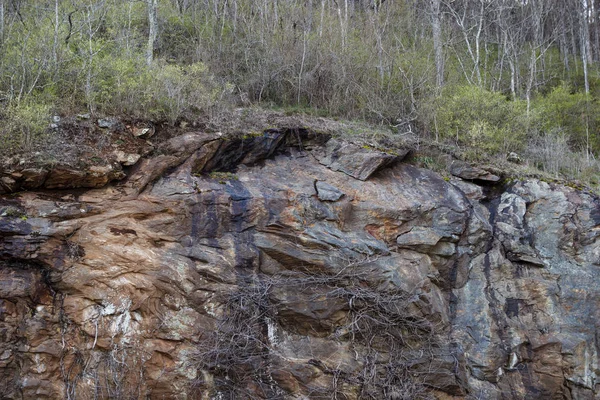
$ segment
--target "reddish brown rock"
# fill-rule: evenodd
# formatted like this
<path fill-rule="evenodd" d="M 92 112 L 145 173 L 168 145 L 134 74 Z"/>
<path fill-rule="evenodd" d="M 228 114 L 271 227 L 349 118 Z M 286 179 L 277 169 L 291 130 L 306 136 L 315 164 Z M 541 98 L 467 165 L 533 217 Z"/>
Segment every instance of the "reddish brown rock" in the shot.
<path fill-rule="evenodd" d="M 315 136 L 283 130 L 224 143 L 216 134 L 188 134 L 165 141 L 154 154 L 134 164 L 123 179 L 119 167 L 27 169 L 2 173 L 21 187 L 47 188 L 0 198 L 0 391 L 6 399 L 100 398 L 247 398 L 249 393 L 258 398 L 379 398 L 412 390 L 428 391 L 439 398 L 468 399 L 597 398 L 598 353 L 595 344 L 599 317 L 599 199 L 589 194 L 533 180 L 518 181 L 494 197 L 473 184 L 455 180 L 447 182 L 435 173 L 393 161 L 388 154 L 362 148 L 350 154 L 334 142 L 324 149 Z M 302 149 L 296 137 L 312 142 Z M 328 153 L 327 163 L 317 160 Z"/>

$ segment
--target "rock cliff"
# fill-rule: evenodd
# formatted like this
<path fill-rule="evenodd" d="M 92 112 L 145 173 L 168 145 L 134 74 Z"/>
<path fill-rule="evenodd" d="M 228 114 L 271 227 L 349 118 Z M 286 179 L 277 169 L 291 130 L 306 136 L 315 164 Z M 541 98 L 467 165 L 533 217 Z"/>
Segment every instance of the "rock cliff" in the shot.
<path fill-rule="evenodd" d="M 19 166 L 0 171 L 0 339 L 0 397 L 8 399 L 210 399 L 320 399 L 600 399 L 599 377 L 600 263 L 600 201 L 595 195 L 564 186 L 532 179 L 504 180 L 488 171 L 455 162 L 445 177 L 405 162 L 408 150 L 382 151 L 304 129 L 281 128 L 242 137 L 190 132 L 166 140 L 138 161 L 136 155 L 86 169 L 56 165 L 50 168 Z"/>

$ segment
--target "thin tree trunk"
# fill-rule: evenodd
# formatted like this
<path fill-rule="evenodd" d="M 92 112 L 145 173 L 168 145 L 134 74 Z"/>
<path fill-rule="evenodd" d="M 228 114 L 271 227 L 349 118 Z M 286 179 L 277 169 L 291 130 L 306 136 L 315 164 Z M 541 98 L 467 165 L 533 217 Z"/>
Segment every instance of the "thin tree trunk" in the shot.
<path fill-rule="evenodd" d="M 130 0 L 128 10 L 127 34 L 125 36 L 126 50 L 128 56 L 130 53 L 130 38 L 132 30 L 131 31 L 132 21 L 132 10 L 133 4 Z"/>
<path fill-rule="evenodd" d="M 4 0 L 0 0 L 0 47 L 3 43 L 4 35 L 4 23 L 5 19 L 4 4 Z"/>
<path fill-rule="evenodd" d="M 509 58 L 509 63 L 511 74 L 511 95 L 513 100 L 516 100 L 517 95 L 516 90 L 516 71 L 515 64 L 512 58 Z"/>
<path fill-rule="evenodd" d="M 593 61 L 596 62 L 600 60 L 600 37 L 599 26 L 598 15 L 597 4 L 591 3 L 592 7 L 592 19 L 594 36 L 593 57 Z"/>
<path fill-rule="evenodd" d="M 58 69 L 58 43 L 59 37 L 58 39 L 59 33 L 59 0 L 55 0 L 55 8 L 54 33 L 54 37 L 52 53 L 53 55 L 53 59 L 55 71 L 59 70 Z"/>
<path fill-rule="evenodd" d="M 484 22 L 484 2 L 481 0 L 480 15 L 478 26 L 478 29 L 475 38 L 475 48 L 476 58 L 474 63 L 474 67 L 476 70 L 476 75 L 479 87 L 483 86 L 482 85 L 482 80 L 480 68 L 480 61 L 481 57 L 480 54 L 480 43 L 481 33 L 483 28 Z"/>
<path fill-rule="evenodd" d="M 337 9 L 338 13 L 338 17 L 340 22 L 340 28 L 341 36 L 342 48 L 345 49 L 346 45 L 346 30 L 347 26 L 346 24 L 347 20 L 342 14 L 342 10 L 340 6 L 338 5 Z M 347 0 L 345 3 L 347 7 Z M 347 16 L 347 12 L 345 15 Z"/>
<path fill-rule="evenodd" d="M 530 113 L 531 101 L 531 95 L 534 84 L 536 73 L 537 68 L 536 48 L 531 45 L 530 63 L 529 68 L 529 77 L 527 83 L 526 88 L 527 116 L 529 117 Z"/>
<path fill-rule="evenodd" d="M 589 164 L 590 157 L 590 146 L 589 125 L 589 121 L 588 117 L 589 113 L 589 100 L 588 96 L 590 91 L 589 85 L 588 64 L 592 62 L 590 51 L 590 36 L 588 19 L 589 17 L 588 0 L 581 0 L 582 8 L 580 30 L 581 35 L 580 37 L 581 55 L 584 73 L 584 82 L 586 97 L 586 111 L 585 115 L 586 135 L 586 159 Z"/>
<path fill-rule="evenodd" d="M 582 0 L 582 6 L 583 10 L 582 23 L 583 32 L 582 39 L 584 43 L 585 47 L 585 54 L 587 59 L 587 63 L 590 64 L 593 62 L 591 48 L 590 31 L 589 26 L 590 8 L 588 0 Z"/>
<path fill-rule="evenodd" d="M 307 47 L 307 33 L 306 28 L 304 28 L 303 37 L 303 48 L 301 64 L 300 69 L 298 76 L 298 81 L 297 100 L 297 104 L 300 105 L 301 97 L 302 82 L 302 78 L 304 73 L 305 62 Z"/>
<path fill-rule="evenodd" d="M 148 65 L 152 64 L 154 57 L 154 53 L 155 43 L 157 38 L 158 32 L 157 9 L 157 0 L 147 0 L 148 21 L 149 25 L 149 30 L 147 47 L 146 54 L 146 61 Z"/>
<path fill-rule="evenodd" d="M 323 33 L 324 14 L 325 12 L 325 0 L 321 0 L 321 11 L 319 29 L 319 38 L 321 38 Z"/>
<path fill-rule="evenodd" d="M 575 59 L 577 55 L 577 48 L 576 39 L 577 37 L 575 29 L 575 25 L 577 21 L 573 21 L 572 18 L 574 17 L 571 17 L 571 46 L 572 50 L 571 51 Z M 576 75 L 579 72 L 578 67 L 578 63 L 575 63 L 575 71 Z"/>
<path fill-rule="evenodd" d="M 561 31 L 560 36 L 559 47 L 560 45 L 563 61 L 564 67 L 566 72 L 570 75 L 569 51 L 566 28 L 563 21 L 563 25 Z"/>
<path fill-rule="evenodd" d="M 581 0 L 582 10 L 580 18 L 581 18 L 580 31 L 580 49 L 583 66 L 585 93 L 589 95 L 589 86 L 588 67 L 588 63 L 590 63 L 589 48 L 589 28 L 587 20 L 588 16 L 587 4 L 587 0 Z"/>
<path fill-rule="evenodd" d="M 444 83 L 444 64 L 443 51 L 441 39 L 441 29 L 440 6 L 440 0 L 431 0 L 431 17 L 434 50 L 435 54 L 436 74 L 436 83 L 438 88 L 442 87 Z"/>

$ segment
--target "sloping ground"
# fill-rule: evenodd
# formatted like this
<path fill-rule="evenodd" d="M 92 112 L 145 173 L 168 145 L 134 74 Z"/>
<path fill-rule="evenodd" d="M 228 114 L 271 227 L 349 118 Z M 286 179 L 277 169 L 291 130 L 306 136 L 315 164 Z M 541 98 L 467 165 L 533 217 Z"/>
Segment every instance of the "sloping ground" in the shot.
<path fill-rule="evenodd" d="M 75 167 L 49 169 L 37 175 L 12 166 L 3 171 L 4 191 L 29 190 L 2 196 L 0 203 L 0 393 L 8 399 L 169 398 L 334 398 L 343 399 L 376 398 L 586 399 L 597 397 L 598 365 L 597 331 L 600 289 L 598 227 L 600 223 L 600 204 L 595 196 L 567 187 L 529 179 L 507 183 L 488 171 L 455 162 L 449 170 L 457 176 L 447 177 L 404 163 L 409 149 L 385 152 L 303 128 L 286 127 L 237 136 L 190 132 L 163 140 L 130 167 L 124 157 L 106 173 Z"/>

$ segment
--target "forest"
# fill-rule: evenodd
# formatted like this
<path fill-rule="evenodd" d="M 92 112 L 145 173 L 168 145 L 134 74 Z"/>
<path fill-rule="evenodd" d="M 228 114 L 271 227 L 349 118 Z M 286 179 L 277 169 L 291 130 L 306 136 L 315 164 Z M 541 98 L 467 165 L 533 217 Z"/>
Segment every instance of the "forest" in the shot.
<path fill-rule="evenodd" d="M 600 72 L 600 0 L 585 0 L 0 0 L 0 153 L 11 155 L 44 147 L 53 115 L 119 116 L 175 125 L 236 107 L 272 108 L 333 118 L 356 119 L 387 127 L 396 135 L 413 135 L 421 139 L 467 148 L 473 160 L 515 153 L 549 173 L 597 181 L 599 173 L 597 158 L 600 154 Z"/>

